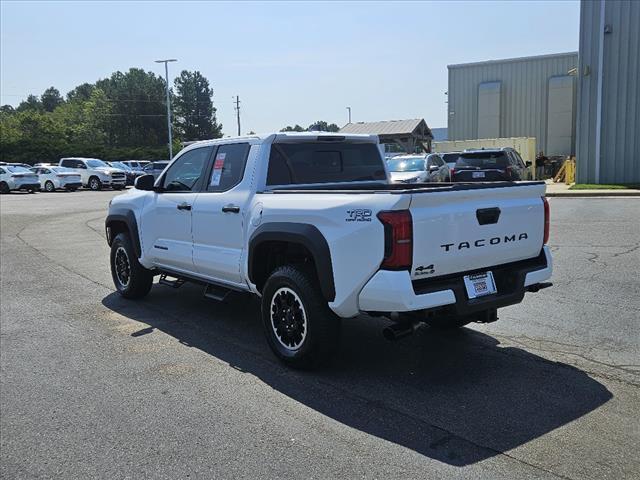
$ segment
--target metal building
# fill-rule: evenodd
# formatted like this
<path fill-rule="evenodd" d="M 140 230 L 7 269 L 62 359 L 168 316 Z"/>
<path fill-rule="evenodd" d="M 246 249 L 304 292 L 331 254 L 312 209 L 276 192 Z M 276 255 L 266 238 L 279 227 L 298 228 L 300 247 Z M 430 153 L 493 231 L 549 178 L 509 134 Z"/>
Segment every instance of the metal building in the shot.
<path fill-rule="evenodd" d="M 640 183 L 640 98 L 640 2 L 629 0 L 607 1 L 581 1 L 580 25 L 578 85 L 577 176 L 576 181 L 580 183 Z"/>
<path fill-rule="evenodd" d="M 549 155 L 571 155 L 575 153 L 576 85 L 576 69 L 578 62 L 578 52 L 565 53 L 452 65 L 448 65 L 448 140 L 467 140 L 487 138 L 520 137 L 535 137 L 537 150 Z"/>

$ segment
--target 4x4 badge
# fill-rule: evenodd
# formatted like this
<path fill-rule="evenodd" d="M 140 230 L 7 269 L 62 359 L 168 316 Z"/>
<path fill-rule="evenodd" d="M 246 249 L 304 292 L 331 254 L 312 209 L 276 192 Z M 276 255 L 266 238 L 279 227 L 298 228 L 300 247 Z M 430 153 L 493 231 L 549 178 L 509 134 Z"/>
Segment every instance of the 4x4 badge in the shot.
<path fill-rule="evenodd" d="M 424 275 L 433 274 L 435 271 L 434 264 L 431 264 L 427 266 L 418 266 L 415 270 L 415 275 Z"/>

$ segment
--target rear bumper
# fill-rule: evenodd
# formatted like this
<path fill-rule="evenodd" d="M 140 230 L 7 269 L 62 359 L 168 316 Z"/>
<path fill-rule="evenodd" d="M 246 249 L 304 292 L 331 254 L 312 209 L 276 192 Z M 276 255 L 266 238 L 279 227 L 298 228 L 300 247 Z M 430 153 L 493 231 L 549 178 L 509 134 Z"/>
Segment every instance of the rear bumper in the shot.
<path fill-rule="evenodd" d="M 14 186 L 16 190 L 40 190 L 41 186 L 40 186 L 39 182 L 35 183 L 25 183 Z"/>
<path fill-rule="evenodd" d="M 359 296 L 359 307 L 362 312 L 406 312 L 427 310 L 450 306 L 451 313 L 458 315 L 466 315 L 493 308 L 499 308 L 522 302 L 527 287 L 544 281 L 550 278 L 552 273 L 552 260 L 548 247 L 544 246 L 538 257 L 522 261 L 426 280 L 411 281 L 409 271 L 378 271 L 364 287 Z M 471 300 L 467 297 L 463 276 L 477 272 L 492 270 L 499 293 Z"/>

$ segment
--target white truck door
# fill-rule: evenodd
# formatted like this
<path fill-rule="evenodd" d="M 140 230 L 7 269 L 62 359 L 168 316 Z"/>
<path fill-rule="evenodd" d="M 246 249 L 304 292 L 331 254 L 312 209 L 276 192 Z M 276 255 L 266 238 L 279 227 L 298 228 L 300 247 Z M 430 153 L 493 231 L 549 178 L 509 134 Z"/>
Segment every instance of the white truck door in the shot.
<path fill-rule="evenodd" d="M 246 285 L 241 274 L 241 260 L 244 243 L 244 223 L 247 213 L 252 175 L 246 167 L 250 148 L 248 143 L 221 144 L 214 153 L 213 160 L 207 171 L 206 181 L 193 206 L 194 263 L 198 273 L 225 283 L 240 285 Z M 257 151 L 257 146 L 253 148 Z"/>
<path fill-rule="evenodd" d="M 192 226 L 192 209 L 202 184 L 212 147 L 203 147 L 187 151 L 178 157 L 168 169 L 160 182 L 162 190 L 153 194 L 150 201 L 145 204 L 141 217 L 143 246 L 146 256 L 157 266 L 188 272 L 194 272 Z"/>

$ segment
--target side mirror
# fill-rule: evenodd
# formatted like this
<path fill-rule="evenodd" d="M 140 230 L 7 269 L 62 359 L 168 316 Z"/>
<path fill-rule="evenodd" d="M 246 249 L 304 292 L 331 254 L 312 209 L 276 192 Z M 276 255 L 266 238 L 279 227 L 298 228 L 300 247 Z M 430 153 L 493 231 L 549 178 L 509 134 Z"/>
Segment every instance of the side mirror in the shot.
<path fill-rule="evenodd" d="M 155 179 L 153 175 L 146 174 L 136 178 L 134 184 L 134 188 L 144 191 L 153 191 L 154 187 Z"/>
<path fill-rule="evenodd" d="M 435 172 L 439 170 L 439 167 L 437 165 L 433 165 L 428 167 L 428 170 L 430 173 Z"/>
<path fill-rule="evenodd" d="M 532 162 L 530 161 L 526 161 L 525 163 L 526 167 L 530 167 L 532 166 Z"/>

